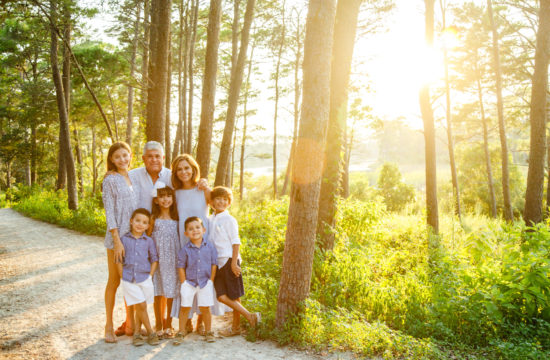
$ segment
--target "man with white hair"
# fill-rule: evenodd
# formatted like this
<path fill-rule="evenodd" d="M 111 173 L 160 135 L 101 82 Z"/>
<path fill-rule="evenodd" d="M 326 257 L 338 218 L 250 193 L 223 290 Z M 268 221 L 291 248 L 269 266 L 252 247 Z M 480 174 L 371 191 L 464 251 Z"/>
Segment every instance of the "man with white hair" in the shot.
<path fill-rule="evenodd" d="M 137 186 L 139 195 L 138 207 L 145 208 L 151 211 L 152 207 L 152 192 L 155 187 L 155 183 L 160 180 L 163 183 L 172 188 L 171 179 L 171 170 L 163 166 L 164 160 L 165 158 L 163 145 L 156 141 L 149 141 L 144 145 L 142 157 L 145 166 L 130 170 L 128 174 L 133 186 Z"/>

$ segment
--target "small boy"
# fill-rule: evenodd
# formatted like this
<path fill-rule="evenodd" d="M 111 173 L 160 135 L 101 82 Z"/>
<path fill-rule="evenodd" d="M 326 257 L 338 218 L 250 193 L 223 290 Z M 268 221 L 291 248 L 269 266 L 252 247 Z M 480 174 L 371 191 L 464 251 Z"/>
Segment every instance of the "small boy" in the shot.
<path fill-rule="evenodd" d="M 173 344 L 178 345 L 183 342 L 183 338 L 187 335 L 186 324 L 189 312 L 193 304 L 195 296 L 201 313 L 205 328 L 205 341 L 210 342 L 214 342 L 213 332 L 211 330 L 211 318 L 210 307 L 214 305 L 214 291 L 213 282 L 216 272 L 216 264 L 217 254 L 215 246 L 204 239 L 203 236 L 206 230 L 200 218 L 196 217 L 190 217 L 185 220 L 184 227 L 185 231 L 184 234 L 191 240 L 179 250 L 178 254 L 177 265 L 178 273 L 181 284 L 181 305 L 179 317 L 179 330 L 174 339 Z"/>
<path fill-rule="evenodd" d="M 233 309 L 233 319 L 231 331 L 227 331 L 220 333 L 224 336 L 232 336 L 241 334 L 240 323 L 240 315 L 243 315 L 248 321 L 252 327 L 256 327 L 261 318 L 260 313 L 251 313 L 241 305 L 240 299 L 244 294 L 244 287 L 240 264 L 241 258 L 239 253 L 240 241 L 237 221 L 227 211 L 232 201 L 232 190 L 226 187 L 218 186 L 211 191 L 211 205 L 215 212 L 209 219 L 210 239 L 215 246 L 218 254 L 217 262 L 218 270 L 214 282 L 216 293 L 218 300 Z"/>
<path fill-rule="evenodd" d="M 152 277 L 158 266 L 158 256 L 156 247 L 151 237 L 147 236 L 145 233 L 149 226 L 150 218 L 150 213 L 147 209 L 139 208 L 133 212 L 130 221 L 130 231 L 121 237 L 121 241 L 124 247 L 125 254 L 123 264 L 119 263 L 117 265 L 119 274 L 122 278 L 122 286 L 125 300 L 127 305 L 135 308 L 135 316 L 134 329 L 138 329 L 133 336 L 133 345 L 140 346 L 144 344 L 145 340 L 141 335 L 139 330 L 142 324 L 145 326 L 147 333 L 147 343 L 151 345 L 159 345 L 159 340 L 155 332 L 152 331 L 147 311 L 147 304 L 153 303 L 154 297 L 154 286 L 152 281 Z"/>

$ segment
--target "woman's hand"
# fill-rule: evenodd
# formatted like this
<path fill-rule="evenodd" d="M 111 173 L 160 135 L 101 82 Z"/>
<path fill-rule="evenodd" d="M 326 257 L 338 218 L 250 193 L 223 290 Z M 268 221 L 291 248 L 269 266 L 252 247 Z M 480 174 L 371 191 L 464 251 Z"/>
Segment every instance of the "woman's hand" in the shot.
<path fill-rule="evenodd" d="M 124 247 L 120 240 L 121 239 L 114 239 L 114 249 L 113 247 L 114 253 L 114 257 L 115 263 L 121 263 L 123 262 L 123 258 L 125 254 Z"/>
<path fill-rule="evenodd" d="M 238 265 L 236 261 L 232 261 L 231 264 L 231 269 L 235 276 L 238 277 L 241 273 L 241 269 L 239 265 Z"/>
<path fill-rule="evenodd" d="M 206 178 L 202 178 L 197 182 L 198 189 L 203 191 L 209 189 L 208 180 Z"/>

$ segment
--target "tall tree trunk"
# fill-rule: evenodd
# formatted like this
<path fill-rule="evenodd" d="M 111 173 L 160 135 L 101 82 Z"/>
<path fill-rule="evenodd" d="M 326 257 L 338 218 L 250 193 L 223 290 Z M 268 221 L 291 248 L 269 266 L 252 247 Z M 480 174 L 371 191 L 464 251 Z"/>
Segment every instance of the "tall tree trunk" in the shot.
<path fill-rule="evenodd" d="M 31 127 L 31 145 L 30 149 L 31 153 L 31 186 L 37 182 L 37 125 L 39 120 L 34 115 L 30 125 Z M 32 65 L 33 87 L 34 89 L 38 89 L 38 51 L 35 51 L 33 58 Z M 38 104 L 38 94 L 36 90 L 32 90 L 32 98 L 33 104 Z"/>
<path fill-rule="evenodd" d="M 141 71 L 142 75 L 141 94 L 141 108 L 142 116 L 145 120 L 147 117 L 147 99 L 149 88 L 149 66 L 150 38 L 150 34 L 151 22 L 150 24 L 151 16 L 150 12 L 151 6 L 151 0 L 144 0 L 144 7 L 143 30 L 144 36 L 143 40 L 142 55 L 142 66 Z"/>
<path fill-rule="evenodd" d="M 78 177 L 78 190 L 81 198 L 85 197 L 84 196 L 83 179 L 83 162 L 82 155 L 79 138 L 79 134 L 78 130 L 77 125 L 73 119 L 73 133 L 75 144 L 75 151 L 78 167 L 77 175 Z"/>
<path fill-rule="evenodd" d="M 294 110 L 293 112 L 294 122 L 292 142 L 286 170 L 285 174 L 285 178 L 281 194 L 286 195 L 292 167 L 292 163 L 295 153 L 297 139 L 299 118 L 300 114 L 299 110 L 300 106 L 300 98 L 301 86 L 299 78 L 299 70 L 301 66 L 302 55 L 301 51 L 302 47 L 302 33 L 298 15 L 297 20 L 295 38 L 296 46 L 294 64 L 294 102 L 293 106 Z"/>
<path fill-rule="evenodd" d="M 197 154 L 196 158 L 201 170 L 201 176 L 207 177 L 209 172 L 212 136 L 212 132 L 215 103 L 216 81 L 218 55 L 220 23 L 221 19 L 221 0 L 211 0 L 210 4 L 209 19 L 207 31 L 207 40 L 205 60 L 205 67 L 202 91 L 201 114 L 197 147 Z"/>
<path fill-rule="evenodd" d="M 478 95 L 481 117 L 483 132 L 483 144 L 486 166 L 488 186 L 491 214 L 493 218 L 497 218 L 497 211 L 493 180 L 491 163 L 489 147 L 489 142 L 487 121 L 484 108 L 481 81 L 481 74 L 477 65 L 477 53 L 476 55 L 476 76 Z"/>
<path fill-rule="evenodd" d="M 349 170 L 352 148 L 353 150 L 354 136 L 356 120 L 354 119 L 353 123 L 351 127 L 351 131 L 348 140 L 347 132 L 348 130 L 347 121 L 344 125 L 344 132 L 346 140 L 343 145 L 344 149 L 344 160 L 342 174 L 342 180 L 341 193 L 340 193 L 343 198 L 348 198 L 350 194 L 349 193 Z"/>
<path fill-rule="evenodd" d="M 254 39 L 251 45 L 251 51 L 249 60 L 248 65 L 247 76 L 245 84 L 245 94 L 243 108 L 244 113 L 243 117 L 242 138 L 240 156 L 240 162 L 239 197 L 241 201 L 243 199 L 244 185 L 244 172 L 245 150 L 245 146 L 247 134 L 247 124 L 248 108 L 247 110 L 249 92 L 250 88 L 250 79 L 252 72 L 253 56 L 256 42 Z"/>
<path fill-rule="evenodd" d="M 328 136 L 324 152 L 325 158 L 325 166 L 321 185 L 317 229 L 321 247 L 326 250 L 332 250 L 335 238 L 333 230 L 337 208 L 337 199 L 340 186 L 344 155 L 343 146 L 345 134 L 344 130 L 347 119 L 348 87 L 357 26 L 357 21 L 361 0 L 339 0 L 337 5 L 332 54 L 331 74 L 330 109 L 328 127 L 329 138 Z"/>
<path fill-rule="evenodd" d="M 50 0 L 51 12 L 51 16 L 53 23 L 51 26 L 51 37 L 50 60 L 53 80 L 55 87 L 57 104 L 58 108 L 61 132 L 60 141 L 61 154 L 64 159 L 67 173 L 67 182 L 68 204 L 69 209 L 74 210 L 78 209 L 78 200 L 76 186 L 76 177 L 74 161 L 71 149 L 69 123 L 66 100 L 66 95 L 63 88 L 63 80 L 60 73 L 58 63 L 58 41 L 55 26 L 55 21 L 57 17 L 57 5 L 55 0 Z"/>
<path fill-rule="evenodd" d="M 232 75 L 230 84 L 228 102 L 228 106 L 225 125 L 216 172 L 215 185 L 225 185 L 225 175 L 229 166 L 229 159 L 233 132 L 235 125 L 236 113 L 245 64 L 249 39 L 250 29 L 254 14 L 255 0 L 248 0 L 246 8 L 243 26 L 241 33 L 241 43 L 236 68 Z"/>
<path fill-rule="evenodd" d="M 233 9 L 232 34 L 232 41 L 231 64 L 231 75 L 235 71 L 237 62 L 238 54 L 238 40 L 240 21 L 239 23 L 240 15 L 240 4 L 241 0 L 233 0 Z"/>
<path fill-rule="evenodd" d="M 548 135 L 547 136 L 547 182 L 546 201 L 546 218 L 550 217 L 550 132 L 549 134 L 547 130 Z M 548 119 L 548 115 L 547 113 L 547 117 Z"/>
<path fill-rule="evenodd" d="M 187 54 L 186 49 L 187 41 L 184 37 L 184 30 L 187 35 L 187 27 L 188 1 L 185 10 L 184 7 L 183 0 L 180 0 L 178 4 L 179 13 L 178 40 L 178 60 L 177 64 L 178 80 L 178 122 L 175 141 L 173 147 L 172 158 L 176 158 L 180 149 L 184 147 L 184 142 L 186 138 L 186 132 L 184 129 L 186 122 L 185 118 L 186 110 L 186 93 L 187 72 L 187 60 L 186 58 Z"/>
<path fill-rule="evenodd" d="M 11 168 L 12 160 L 10 159 L 5 163 L 6 165 L 6 187 L 7 189 L 11 188 Z"/>
<path fill-rule="evenodd" d="M 272 154 L 273 162 L 273 198 L 276 199 L 278 195 L 277 186 L 277 127 L 278 109 L 280 93 L 279 85 L 279 81 L 281 61 L 282 56 L 285 44 L 286 29 L 285 20 L 285 5 L 286 1 L 283 0 L 281 11 L 282 21 L 282 25 L 280 37 L 279 41 L 280 41 L 277 53 L 277 57 L 275 75 L 275 100 L 274 107 L 273 130 L 273 156 Z"/>
<path fill-rule="evenodd" d="M 135 74 L 136 61 L 138 46 L 139 28 L 141 21 L 141 1 L 138 1 L 137 4 L 136 15 L 136 19 L 134 25 L 134 32 L 132 42 L 132 51 L 130 63 L 130 81 L 133 82 Z M 126 143 L 131 146 L 132 135 L 133 119 L 133 111 L 134 91 L 134 87 L 130 84 L 128 87 L 127 114 L 126 135 Z"/>
<path fill-rule="evenodd" d="M 164 135 L 165 139 L 165 166 L 169 168 L 171 164 L 171 144 L 170 133 L 171 129 L 170 124 L 170 114 L 171 92 L 172 66 L 171 55 L 171 51 L 169 46 L 168 63 L 168 76 L 166 86 L 167 86 L 166 93 L 166 102 L 165 133 Z"/>
<path fill-rule="evenodd" d="M 231 188 L 233 184 L 234 164 L 235 163 L 234 159 L 236 144 L 237 131 L 237 127 L 236 126 L 234 130 L 230 159 L 230 165 L 227 172 L 227 176 L 225 180 L 226 185 Z"/>
<path fill-rule="evenodd" d="M 92 124 L 91 130 L 92 134 L 92 145 L 91 143 L 92 153 L 92 194 L 96 194 L 97 185 L 97 181 L 98 175 L 97 170 L 96 139 L 96 133 L 95 128 Z"/>
<path fill-rule="evenodd" d="M 502 91 L 502 80 L 499 51 L 498 34 L 494 20 L 492 4 L 492 0 L 487 0 L 488 14 L 492 31 L 493 55 L 493 65 L 494 69 L 496 86 L 497 108 L 499 128 L 499 133 L 501 145 L 502 177 L 502 184 L 504 207 L 504 216 L 507 221 L 513 221 L 513 212 L 511 202 L 509 186 L 508 148 L 507 145 L 503 106 Z"/>
<path fill-rule="evenodd" d="M 428 84 L 424 84 L 421 88 L 419 94 L 419 99 L 424 128 L 426 170 L 425 168 L 426 184 L 426 195 L 427 223 L 434 233 L 438 233 L 438 216 L 437 193 L 436 162 L 435 133 L 435 127 L 430 98 L 430 90 Z M 434 24 L 434 0 L 425 0 L 425 5 L 426 9 L 425 16 L 425 39 L 429 47 L 433 46 Z"/>
<path fill-rule="evenodd" d="M 168 77 L 168 65 L 170 41 L 170 28 L 171 0 L 152 0 L 151 7 L 151 23 L 150 46 L 149 80 L 147 108 L 146 131 L 146 137 L 148 141 L 153 140 L 164 143 L 164 135 L 166 116 L 166 97 Z"/>
<path fill-rule="evenodd" d="M 276 315 L 276 326 L 282 329 L 288 315 L 298 312 L 298 304 L 305 300 L 309 294 L 311 280 L 320 185 L 322 173 L 322 158 L 318 155 L 323 152 L 330 107 L 330 87 L 331 55 L 336 7 L 335 0 L 311 0 L 308 6 L 303 71 L 303 97 L 300 127 L 295 159 L 293 164 L 291 192 L 287 228 Z"/>
<path fill-rule="evenodd" d="M 525 203 L 525 207 L 523 216 L 526 224 L 530 225 L 538 223 L 542 221 L 542 204 L 544 181 L 544 173 L 546 150 L 546 127 L 547 105 L 548 81 L 548 68 L 550 53 L 550 0 L 540 0 L 539 19 L 539 27 L 537 31 L 534 72 L 532 78 L 532 85 L 530 109 L 530 143 L 529 162 Z"/>
<path fill-rule="evenodd" d="M 187 138 L 186 144 L 187 146 L 186 153 L 191 154 L 193 147 L 193 124 L 193 111 L 194 89 L 194 52 L 196 39 L 198 16 L 198 11 L 199 5 L 198 0 L 195 0 L 193 8 L 192 27 L 189 49 L 188 72 L 187 76 L 189 83 L 189 93 L 187 111 L 188 109 L 187 120 L 187 132 L 186 130 Z"/>

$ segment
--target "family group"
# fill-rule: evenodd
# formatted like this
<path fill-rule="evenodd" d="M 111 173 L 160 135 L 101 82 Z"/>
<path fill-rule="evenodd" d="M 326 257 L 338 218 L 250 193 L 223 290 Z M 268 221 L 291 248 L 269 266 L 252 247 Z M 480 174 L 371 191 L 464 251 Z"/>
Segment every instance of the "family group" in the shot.
<path fill-rule="evenodd" d="M 145 344 L 156 345 L 162 338 L 171 338 L 174 345 L 180 345 L 187 334 L 193 331 L 192 316 L 197 313 L 196 331 L 209 343 L 215 339 L 211 329 L 212 315 L 221 315 L 226 311 L 233 311 L 232 326 L 220 334 L 226 336 L 241 334 L 240 319 L 243 315 L 253 328 L 260 322 L 260 313 L 250 313 L 239 300 L 245 294 L 241 271 L 240 242 L 237 220 L 228 213 L 232 200 L 231 189 L 219 186 L 211 190 L 206 179 L 201 179 L 199 166 L 193 157 L 187 154 L 176 156 L 169 169 L 164 167 L 164 149 L 160 143 L 151 140 L 144 145 L 142 157 L 145 166 L 130 170 L 132 154 L 129 145 L 123 142 L 116 142 L 109 149 L 107 157 L 107 171 L 103 181 L 102 194 L 107 226 L 105 241 L 109 274 L 105 292 L 106 321 L 105 330 L 105 341 L 112 344 L 122 335 L 133 336 L 133 344 L 137 346 Z M 122 283 L 127 318 L 116 331 L 113 325 L 113 313 L 116 291 Z M 146 305 L 154 303 L 155 322 L 154 331 L 149 319 Z M 172 317 L 179 317 L 179 329 L 176 334 L 172 327 Z M 209 217 L 209 207 L 214 212 Z"/>

